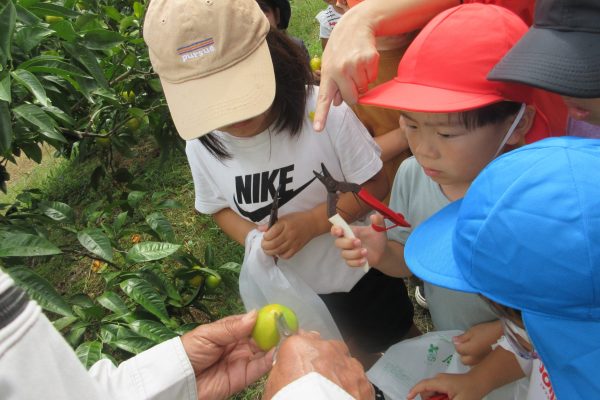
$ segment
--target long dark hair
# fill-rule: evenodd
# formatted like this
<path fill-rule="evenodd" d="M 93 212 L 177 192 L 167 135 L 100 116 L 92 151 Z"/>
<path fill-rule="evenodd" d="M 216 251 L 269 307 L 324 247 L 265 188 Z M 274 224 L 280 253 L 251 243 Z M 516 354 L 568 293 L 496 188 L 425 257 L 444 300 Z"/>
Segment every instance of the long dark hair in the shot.
<path fill-rule="evenodd" d="M 274 133 L 277 134 L 285 130 L 292 136 L 299 134 L 305 119 L 307 97 L 312 87 L 306 83 L 312 83 L 312 74 L 304 53 L 286 34 L 272 28 L 266 38 L 273 64 L 276 84 L 276 93 L 270 111 L 270 115 L 274 116 Z M 216 157 L 220 159 L 230 159 L 232 156 L 221 142 L 212 132 L 199 138 L 202 144 Z"/>

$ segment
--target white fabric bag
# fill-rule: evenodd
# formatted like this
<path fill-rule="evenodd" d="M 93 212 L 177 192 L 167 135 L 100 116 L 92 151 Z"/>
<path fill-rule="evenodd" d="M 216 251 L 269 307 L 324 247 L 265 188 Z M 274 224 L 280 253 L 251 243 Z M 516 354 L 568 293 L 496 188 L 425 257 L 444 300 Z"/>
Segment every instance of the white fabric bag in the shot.
<path fill-rule="evenodd" d="M 342 340 L 341 335 L 329 311 L 318 295 L 290 268 L 276 265 L 273 257 L 266 255 L 262 249 L 261 244 L 263 233 L 253 229 L 246 238 L 244 260 L 240 274 L 239 283 L 240 294 L 246 310 L 259 309 L 267 304 L 276 303 L 284 305 L 292 309 L 297 315 L 300 328 L 304 330 L 313 330 L 319 332 L 324 339 Z"/>
<path fill-rule="evenodd" d="M 455 351 L 452 337 L 464 333 L 458 330 L 431 332 L 418 337 L 400 342 L 390 347 L 371 369 L 367 373 L 368 379 L 383 391 L 387 399 L 396 400 L 405 400 L 411 388 L 421 380 L 433 377 L 439 373 L 465 373 L 470 369 L 460 361 L 460 356 Z M 516 382 L 497 389 L 484 398 L 488 400 L 506 400 L 517 399 L 516 393 L 517 385 L 521 384 L 522 379 Z"/>

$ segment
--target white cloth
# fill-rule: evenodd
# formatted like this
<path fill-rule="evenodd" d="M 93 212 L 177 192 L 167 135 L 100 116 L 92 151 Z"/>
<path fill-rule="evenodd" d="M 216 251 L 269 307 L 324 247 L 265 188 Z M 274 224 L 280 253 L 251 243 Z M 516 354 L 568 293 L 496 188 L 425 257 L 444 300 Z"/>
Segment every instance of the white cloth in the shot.
<path fill-rule="evenodd" d="M 332 5 L 328 5 L 328 7 L 317 14 L 316 19 L 320 25 L 320 38 L 327 39 L 329 38 L 333 29 L 343 14 L 338 13 Z"/>
<path fill-rule="evenodd" d="M 390 201 L 390 208 L 404 215 L 407 220 L 412 226 L 408 228 L 401 227 L 393 228 L 387 232 L 388 238 L 404 245 L 412 230 L 438 211 L 450 203 L 437 183 L 425 174 L 422 168 L 414 157 L 410 157 L 403 162 L 398 170 L 392 187 Z M 489 307 L 478 295 L 451 290 L 425 282 L 425 293 L 433 324 L 436 330 L 466 330 L 477 324 L 498 319 Z"/>
<path fill-rule="evenodd" d="M 175 338 L 162 343 L 124 362 L 117 368 L 109 360 L 101 360 L 86 371 L 73 350 L 41 312 L 38 305 L 31 300 L 22 313 L 0 331 L 0 397 L 4 400 L 40 399 L 44 398 L 56 400 L 78 399 L 103 400 L 113 399 L 134 400 L 142 399 L 163 400 L 177 399 L 186 400 L 197 399 L 196 385 L 193 370 L 179 338 Z M 9 277 L 0 270 L 0 293 L 13 284 Z"/>
<path fill-rule="evenodd" d="M 271 128 L 253 137 L 239 138 L 216 130 L 215 134 L 232 155 L 231 159 L 218 160 L 197 140 L 187 141 L 186 151 L 194 182 L 196 199 L 195 206 L 200 213 L 211 214 L 228 207 L 244 218 L 258 224 L 267 223 L 274 193 L 281 183 L 288 199 L 282 198 L 279 203 L 279 216 L 310 210 L 327 201 L 326 187 L 315 178 L 313 171 L 321 171 L 322 162 L 335 179 L 362 184 L 374 176 L 382 167 L 380 149 L 349 107 L 344 104 L 330 109 L 324 132 L 315 133 L 308 113 L 315 110 L 316 92 L 314 88 L 308 99 L 305 118 L 300 133 L 293 137 L 287 132 L 273 133 Z M 279 267 L 290 267 L 317 293 L 347 292 L 365 275 L 362 269 L 347 267 L 334 244 L 334 238 L 328 232 L 312 240 L 292 258 L 278 261 Z"/>
<path fill-rule="evenodd" d="M 551 383 L 549 375 L 545 368 L 544 364 L 538 359 L 527 360 L 516 354 L 513 348 L 504 336 L 496 343 L 502 348 L 514 354 L 522 369 L 528 378 L 523 380 L 523 384 L 519 385 L 519 390 L 516 397 L 517 399 L 536 400 L 556 400 L 557 398 Z"/>
<path fill-rule="evenodd" d="M 287 385 L 275 394 L 271 400 L 304 400 L 308 399 L 315 400 L 353 400 L 354 398 L 339 386 L 318 373 L 314 372 L 310 372 Z"/>

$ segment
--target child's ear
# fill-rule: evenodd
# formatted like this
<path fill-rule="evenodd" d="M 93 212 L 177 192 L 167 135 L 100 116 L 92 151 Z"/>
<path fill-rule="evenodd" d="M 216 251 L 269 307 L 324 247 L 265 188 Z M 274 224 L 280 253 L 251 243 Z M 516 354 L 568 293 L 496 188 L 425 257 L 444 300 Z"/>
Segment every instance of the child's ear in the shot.
<path fill-rule="evenodd" d="M 536 115 L 536 111 L 534 107 L 528 104 L 523 115 L 515 130 L 507 142 L 508 145 L 515 145 L 524 144 L 524 139 L 525 135 L 529 132 L 533 125 Z"/>

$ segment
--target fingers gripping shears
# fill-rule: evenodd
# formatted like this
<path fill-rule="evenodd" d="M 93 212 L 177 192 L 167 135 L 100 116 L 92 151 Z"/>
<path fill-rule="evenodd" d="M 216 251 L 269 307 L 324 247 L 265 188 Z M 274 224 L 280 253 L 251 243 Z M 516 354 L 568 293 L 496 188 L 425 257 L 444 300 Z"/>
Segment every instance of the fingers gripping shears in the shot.
<path fill-rule="evenodd" d="M 328 171 L 323 163 L 321 163 L 322 172 L 313 171 L 316 177 L 323 183 L 327 190 L 327 209 L 328 217 L 333 217 L 337 212 L 337 204 L 339 197 L 339 193 L 344 193 L 351 192 L 358 196 L 359 199 L 384 216 L 384 218 L 390 220 L 394 225 L 388 227 L 384 227 L 372 224 L 372 228 L 378 232 L 382 232 L 398 226 L 407 227 L 411 226 L 405 219 L 403 215 L 392 210 L 359 185 L 359 184 L 335 180 Z"/>

